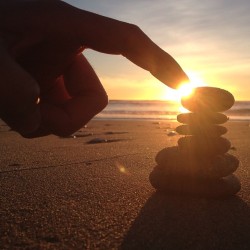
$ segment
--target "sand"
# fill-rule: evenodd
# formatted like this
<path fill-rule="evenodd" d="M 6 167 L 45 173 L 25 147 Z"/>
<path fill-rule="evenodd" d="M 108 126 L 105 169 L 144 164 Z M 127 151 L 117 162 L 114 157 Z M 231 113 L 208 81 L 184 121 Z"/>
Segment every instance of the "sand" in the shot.
<path fill-rule="evenodd" d="M 233 148 L 229 152 L 239 157 L 241 164 L 236 173 L 242 184 L 242 188 L 238 195 L 225 200 L 210 200 L 198 198 L 173 196 L 157 193 L 150 184 L 148 178 L 149 174 L 155 165 L 155 155 L 164 147 L 176 145 L 179 135 L 167 136 L 169 132 L 177 126 L 176 122 L 160 121 L 101 121 L 96 120 L 89 123 L 87 127 L 76 133 L 76 137 L 62 138 L 51 136 L 31 140 L 22 138 L 1 123 L 0 130 L 0 249 L 176 249 L 250 249 L 250 129 L 249 122 L 229 122 L 225 125 L 229 131 L 226 136 L 232 143 Z M 88 142 L 96 138 L 105 142 L 92 144 Z"/>

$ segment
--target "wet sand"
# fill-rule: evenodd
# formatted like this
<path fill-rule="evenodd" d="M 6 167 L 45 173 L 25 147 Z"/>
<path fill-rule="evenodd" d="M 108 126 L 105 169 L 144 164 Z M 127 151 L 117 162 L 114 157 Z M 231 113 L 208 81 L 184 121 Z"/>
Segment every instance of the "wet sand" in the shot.
<path fill-rule="evenodd" d="M 250 249 L 250 129 L 249 122 L 229 122 L 225 125 L 229 130 L 226 136 L 232 143 L 231 153 L 237 156 L 240 160 L 240 166 L 236 173 L 242 184 L 242 188 L 238 195 L 225 200 L 210 200 L 198 198 L 173 196 L 157 193 L 150 184 L 148 178 L 150 172 L 155 166 L 155 154 L 165 147 L 176 145 L 179 136 L 169 133 L 176 127 L 178 123 L 165 121 L 158 122 L 150 121 L 100 121 L 96 120 L 89 123 L 87 127 L 80 130 L 74 136 L 63 138 L 52 136 L 31 140 L 22 138 L 1 123 L 0 132 L 0 249 L 187 249 Z"/>

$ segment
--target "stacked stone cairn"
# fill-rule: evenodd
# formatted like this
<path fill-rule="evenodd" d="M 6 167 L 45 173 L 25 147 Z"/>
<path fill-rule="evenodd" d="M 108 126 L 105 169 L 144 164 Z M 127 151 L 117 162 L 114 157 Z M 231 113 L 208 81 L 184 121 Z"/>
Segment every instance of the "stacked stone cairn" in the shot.
<path fill-rule="evenodd" d="M 178 146 L 169 147 L 162 150 L 157 154 L 156 159 L 157 165 L 150 174 L 149 178 L 152 185 L 159 191 L 170 194 L 187 195 L 211 198 L 222 198 L 234 195 L 240 190 L 241 186 L 239 181 L 236 176 L 232 174 L 239 167 L 239 160 L 231 154 L 227 153 L 231 147 L 230 141 L 221 136 L 227 132 L 226 128 L 217 124 L 223 124 L 228 120 L 227 116 L 218 112 L 223 112 L 231 108 L 234 103 L 234 98 L 232 94 L 225 90 L 218 88 L 206 87 L 195 88 L 191 96 L 183 97 L 181 101 L 183 106 L 191 112 L 179 114 L 176 119 L 183 124 L 176 128 L 176 132 L 183 136 L 178 141 Z"/>

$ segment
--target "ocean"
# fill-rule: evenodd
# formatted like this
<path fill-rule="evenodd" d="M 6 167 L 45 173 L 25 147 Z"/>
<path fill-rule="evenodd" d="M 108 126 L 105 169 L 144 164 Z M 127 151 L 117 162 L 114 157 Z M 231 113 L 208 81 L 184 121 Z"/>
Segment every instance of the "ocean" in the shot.
<path fill-rule="evenodd" d="M 134 100 L 130 101 L 122 100 L 111 100 L 105 109 L 94 118 L 97 119 L 131 119 L 162 120 L 176 120 L 177 115 L 183 112 L 183 108 L 181 107 L 180 103 L 171 101 L 140 101 Z M 236 101 L 233 107 L 229 110 L 223 113 L 227 115 L 230 120 L 237 121 L 250 121 L 250 101 Z"/>

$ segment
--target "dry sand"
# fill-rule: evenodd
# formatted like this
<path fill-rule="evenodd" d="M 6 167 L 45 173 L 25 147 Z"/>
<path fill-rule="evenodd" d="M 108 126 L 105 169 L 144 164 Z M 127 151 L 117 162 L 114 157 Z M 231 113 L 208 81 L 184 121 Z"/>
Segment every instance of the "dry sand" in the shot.
<path fill-rule="evenodd" d="M 176 145 L 179 135 L 170 136 L 166 134 L 178 125 L 174 122 L 132 121 L 100 121 L 96 120 L 89 123 L 87 127 L 78 132 L 79 137 L 73 138 L 61 138 L 54 136 L 30 140 L 22 138 L 2 124 L 0 130 L 0 249 L 171 249 L 250 249 L 250 127 L 248 122 L 230 122 L 226 124 L 229 130 L 225 137 L 231 140 L 233 148 L 230 152 L 240 158 L 241 164 L 236 173 L 242 184 L 242 189 L 236 196 L 226 200 L 210 200 L 187 197 L 169 196 L 155 192 L 148 180 L 148 176 L 155 164 L 154 155 L 164 147 Z M 109 141 L 104 143 L 94 144 L 86 143 L 95 138 L 101 138 Z"/>

